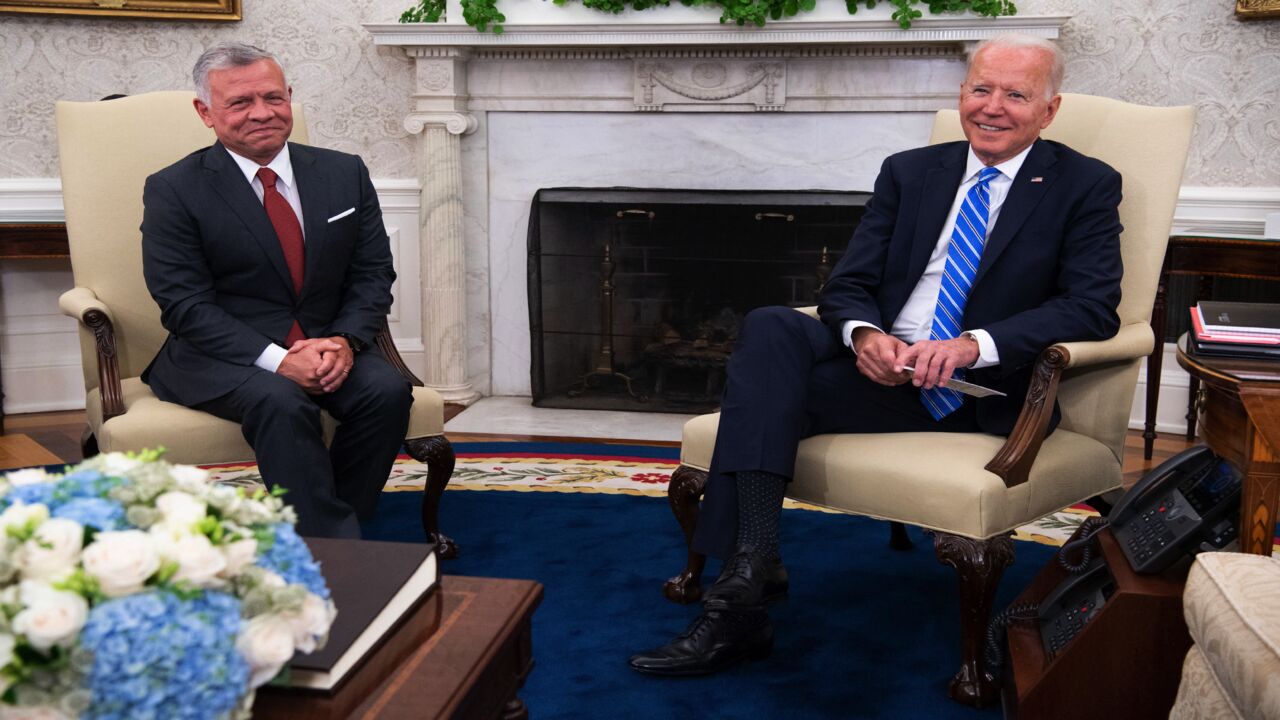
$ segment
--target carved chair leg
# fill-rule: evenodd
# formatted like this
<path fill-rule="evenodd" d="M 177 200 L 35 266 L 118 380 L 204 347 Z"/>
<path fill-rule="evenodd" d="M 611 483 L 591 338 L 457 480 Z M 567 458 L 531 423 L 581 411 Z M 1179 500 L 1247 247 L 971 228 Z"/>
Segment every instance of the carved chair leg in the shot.
<path fill-rule="evenodd" d="M 974 707 L 983 707 L 999 701 L 999 683 L 986 669 L 983 657 L 983 643 L 994 597 L 1003 572 L 1014 560 L 1013 542 L 1007 534 L 981 541 L 936 531 L 935 550 L 939 562 L 956 568 L 959 578 L 962 664 L 949 686 L 949 696 L 957 702 Z"/>
<path fill-rule="evenodd" d="M 692 544 L 699 513 L 699 505 L 708 477 L 707 472 L 680 465 L 673 474 L 668 489 L 668 499 L 671 509 L 683 531 L 688 549 L 686 567 L 682 572 L 666 581 L 663 588 L 664 595 L 669 601 L 685 604 L 700 600 L 702 591 L 700 581 L 706 558 L 703 554 L 692 551 Z"/>
<path fill-rule="evenodd" d="M 441 559 L 451 559 L 458 556 L 458 547 L 453 540 L 439 531 L 439 508 L 443 494 L 453 472 L 456 458 L 452 447 L 444 435 L 405 440 L 407 452 L 415 459 L 426 464 L 428 468 L 428 474 L 421 511 L 423 525 L 428 542 L 437 542 Z"/>
<path fill-rule="evenodd" d="M 890 521 L 890 533 L 889 548 L 896 550 L 909 550 L 915 547 L 914 543 L 910 538 L 903 523 L 894 521 Z"/>

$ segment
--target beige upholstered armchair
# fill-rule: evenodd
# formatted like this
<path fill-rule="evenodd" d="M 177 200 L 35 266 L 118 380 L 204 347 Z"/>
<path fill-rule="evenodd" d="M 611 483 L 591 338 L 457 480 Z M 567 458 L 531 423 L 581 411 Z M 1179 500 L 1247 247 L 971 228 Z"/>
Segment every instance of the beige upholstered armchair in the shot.
<path fill-rule="evenodd" d="M 164 446 L 168 460 L 189 465 L 252 461 L 254 455 L 236 423 L 157 399 L 139 377 L 166 339 L 158 306 L 148 293 L 143 277 L 141 250 L 142 191 L 146 176 L 215 141 L 214 134 L 200 120 L 192 106 L 193 92 L 157 92 L 100 102 L 58 102 L 56 108 L 62 186 L 75 287 L 60 298 L 61 311 L 79 321 L 88 426 L 82 443 L 86 457 L 101 451 L 127 451 Z M 443 432 L 443 400 L 436 392 L 427 388 L 404 365 L 385 326 L 375 341 L 389 361 L 413 384 L 414 401 L 405 445 L 409 454 L 430 467 L 421 517 L 429 539 L 438 540 L 445 555 L 457 552 L 451 540 L 439 534 L 437 518 L 440 498 L 453 470 L 455 455 Z M 306 129 L 301 107 L 295 104 L 293 140 L 306 141 Z M 333 420 L 325 416 L 326 427 L 332 437 Z"/>
<path fill-rule="evenodd" d="M 788 496 L 808 503 L 893 521 L 893 546 L 910 546 L 901 523 L 921 526 L 933 532 L 937 558 L 959 571 L 963 664 L 949 686 L 952 699 L 980 707 L 998 698 L 997 685 L 982 663 L 982 638 L 1000 576 L 1013 559 L 1012 529 L 1120 486 L 1124 440 L 1140 362 L 1155 346 L 1149 320 L 1193 125 L 1193 109 L 1145 107 L 1098 97 L 1065 94 L 1056 121 L 1042 134 L 1109 163 L 1123 175 L 1122 248 L 1125 272 L 1118 335 L 1106 341 L 1065 343 L 1048 348 L 1041 355 L 1017 425 L 1009 438 L 980 434 L 919 433 L 815 436 L 801 443 Z M 692 537 L 719 419 L 714 413 L 690 420 L 684 428 L 681 461 L 669 488 L 669 502 L 688 539 Z M 668 581 L 664 593 L 675 602 L 697 600 L 704 557 L 690 551 L 685 571 Z M 957 111 L 945 109 L 936 116 L 931 143 L 963 139 Z M 1063 414 L 1058 430 L 1044 437 L 1055 397 Z"/>

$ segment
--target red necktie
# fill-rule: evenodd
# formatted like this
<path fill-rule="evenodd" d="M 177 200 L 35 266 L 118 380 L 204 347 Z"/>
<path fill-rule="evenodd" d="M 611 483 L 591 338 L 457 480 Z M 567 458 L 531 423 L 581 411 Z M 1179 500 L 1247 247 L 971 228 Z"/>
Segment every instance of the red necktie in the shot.
<path fill-rule="evenodd" d="M 276 187 L 277 174 L 269 168 L 263 167 L 258 170 L 257 176 L 263 186 L 263 201 L 265 209 L 279 239 L 296 293 L 300 293 L 303 285 L 304 271 L 304 247 L 302 230 L 297 216 L 288 201 L 279 192 Z M 296 319 L 286 336 L 286 347 L 292 346 L 294 342 L 306 337 Z"/>

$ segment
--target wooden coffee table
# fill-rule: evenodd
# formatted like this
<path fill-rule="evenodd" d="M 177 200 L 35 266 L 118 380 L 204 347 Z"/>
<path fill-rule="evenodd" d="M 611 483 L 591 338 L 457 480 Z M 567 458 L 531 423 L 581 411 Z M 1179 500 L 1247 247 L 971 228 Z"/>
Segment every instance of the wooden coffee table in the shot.
<path fill-rule="evenodd" d="M 521 720 L 529 716 L 517 693 L 532 669 L 531 618 L 543 595 L 543 586 L 533 581 L 444 576 L 437 591 L 415 611 L 402 630 L 424 623 L 435 628 L 417 647 L 398 654 L 398 659 L 379 658 L 380 651 L 362 665 L 346 683 L 361 692 L 356 700 L 340 701 L 298 691 L 262 688 L 252 713 L 255 720 L 282 718 L 352 718 L 387 720 L 403 718 L 472 718 Z M 344 686 L 340 696 L 351 695 Z"/>

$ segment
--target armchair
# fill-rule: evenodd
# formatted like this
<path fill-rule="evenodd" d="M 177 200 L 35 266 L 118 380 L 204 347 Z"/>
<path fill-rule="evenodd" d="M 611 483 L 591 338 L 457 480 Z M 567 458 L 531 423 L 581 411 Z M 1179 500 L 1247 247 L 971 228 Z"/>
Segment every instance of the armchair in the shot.
<path fill-rule="evenodd" d="M 1042 135 L 1109 163 L 1122 174 L 1124 198 L 1120 208 L 1124 268 L 1119 333 L 1105 341 L 1055 344 L 1041 354 L 1018 422 L 1008 439 L 984 434 L 914 433 L 816 436 L 801 442 L 788 497 L 817 505 L 892 521 L 892 547 L 910 548 L 902 523 L 920 526 L 933 533 L 938 561 L 956 568 L 959 576 L 962 666 L 950 683 L 949 696 L 967 705 L 984 706 L 998 699 L 998 686 L 981 659 L 983 635 L 1001 573 L 1013 560 L 1012 530 L 1057 510 L 1119 487 L 1125 435 L 1140 362 L 1155 346 L 1149 320 L 1193 125 L 1192 107 L 1145 107 L 1099 97 L 1064 94 L 1059 115 Z M 669 503 L 689 542 L 692 538 L 715 439 L 719 414 L 696 417 L 684 426 L 681 461 L 669 487 Z M 704 557 L 690 550 L 684 571 L 667 581 L 663 593 L 675 603 L 698 600 Z M 963 139 L 957 110 L 943 110 L 936 115 L 931 143 Z M 1063 412 L 1059 428 L 1045 437 L 1055 399 Z"/>
<path fill-rule="evenodd" d="M 86 457 L 101 451 L 127 451 L 163 446 L 170 461 L 192 465 L 252 461 L 254 455 L 236 423 L 158 399 L 139 376 L 166 339 L 159 309 L 144 283 L 141 252 L 142 189 L 146 177 L 216 139 L 192 109 L 192 92 L 166 91 L 100 102 L 59 102 L 55 108 L 67 229 L 75 288 L 60 297 L 61 312 L 78 320 L 88 424 L 81 444 Z M 438 531 L 438 506 L 455 464 L 454 451 L 443 433 L 443 398 L 423 385 L 403 363 L 385 325 L 375 341 L 388 360 L 412 383 L 414 400 L 405 446 L 411 456 L 429 466 L 421 518 L 429 540 L 437 541 L 444 556 L 456 555 L 456 544 Z M 293 140 L 307 140 L 302 108 L 295 103 Z M 335 422 L 325 414 L 326 436 L 331 437 Z"/>

